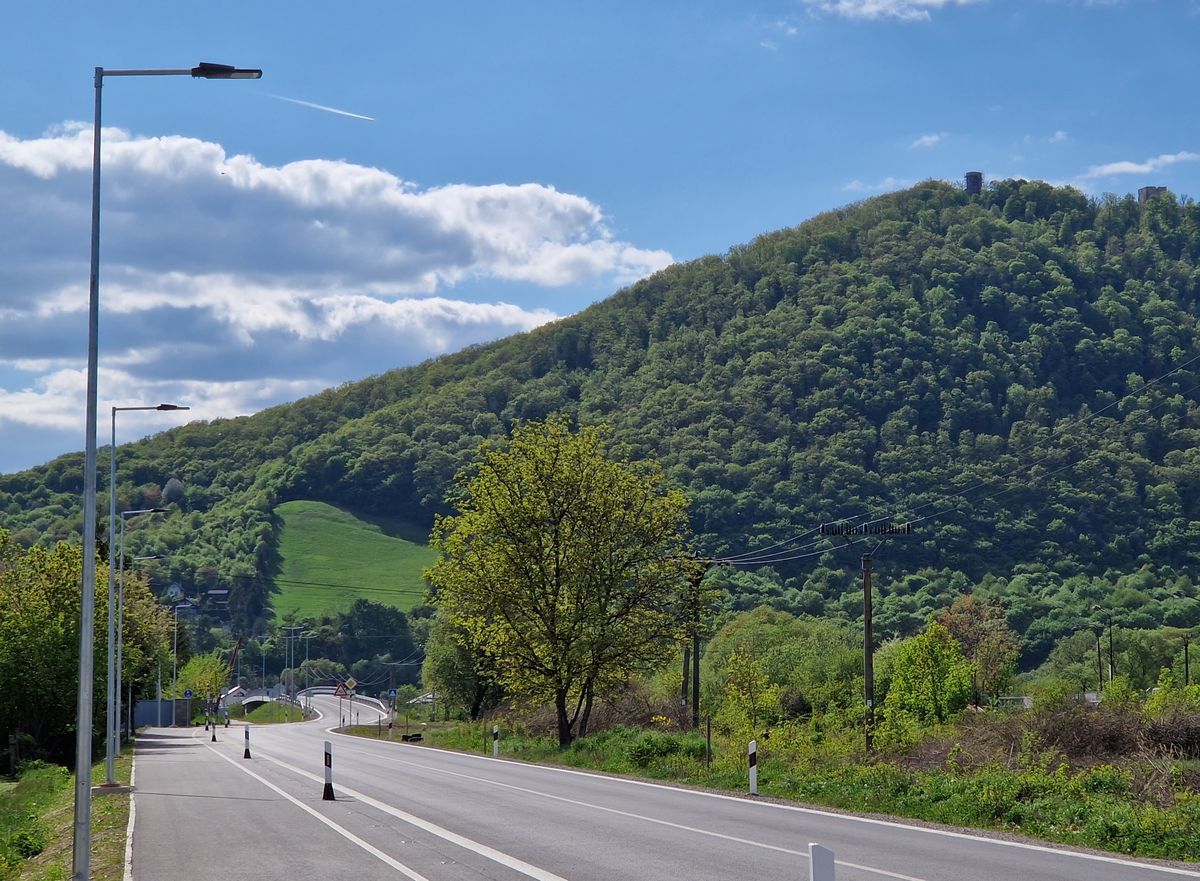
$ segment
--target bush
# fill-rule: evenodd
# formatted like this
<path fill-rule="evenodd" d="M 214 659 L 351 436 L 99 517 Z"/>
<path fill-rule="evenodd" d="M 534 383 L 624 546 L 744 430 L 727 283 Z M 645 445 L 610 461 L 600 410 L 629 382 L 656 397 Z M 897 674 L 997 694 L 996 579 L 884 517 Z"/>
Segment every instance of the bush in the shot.
<path fill-rule="evenodd" d="M 677 755 L 687 759 L 698 760 L 703 759 L 705 754 L 705 740 L 697 734 L 671 734 L 659 731 L 650 730 L 642 732 L 627 748 L 628 759 L 637 767 L 646 768 L 657 759 Z"/>

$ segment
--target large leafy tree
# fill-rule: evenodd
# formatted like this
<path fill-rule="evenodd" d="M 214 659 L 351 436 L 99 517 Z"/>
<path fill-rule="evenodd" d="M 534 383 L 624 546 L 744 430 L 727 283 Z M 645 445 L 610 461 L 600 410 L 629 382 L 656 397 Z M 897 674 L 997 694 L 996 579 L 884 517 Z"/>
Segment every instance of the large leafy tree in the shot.
<path fill-rule="evenodd" d="M 1008 624 L 1004 610 L 997 604 L 973 593 L 957 597 L 949 608 L 942 610 L 935 620 L 946 629 L 959 645 L 965 657 L 973 666 L 973 700 L 978 705 L 981 695 L 997 695 L 1007 683 L 1013 672 L 1020 654 L 1019 637 Z"/>
<path fill-rule="evenodd" d="M 508 444 L 484 446 L 474 467 L 458 475 L 454 514 L 436 519 L 431 541 L 441 557 L 426 573 L 447 618 L 465 629 L 472 645 L 495 660 L 500 681 L 508 694 L 527 703 L 551 703 L 554 708 L 561 745 L 585 733 L 593 701 L 627 680 L 634 670 L 663 661 L 674 652 L 680 596 L 692 565 L 686 549 L 686 503 L 682 492 L 667 487 L 655 466 L 608 459 L 599 428 L 573 430 L 569 418 L 554 415 L 545 421 L 517 425 Z"/>
<path fill-rule="evenodd" d="M 923 723 L 942 723 L 966 707 L 970 694 L 973 667 L 965 658 L 961 648 L 947 629 L 937 622 L 932 622 L 922 633 L 901 644 L 895 661 L 893 679 L 885 701 L 885 709 L 889 714 L 899 712 L 904 713 Z"/>
<path fill-rule="evenodd" d="M 79 666 L 80 593 L 82 557 L 79 547 L 60 543 L 53 548 L 23 548 L 0 527 L 0 684 L 0 736 L 13 733 L 31 736 L 44 756 L 63 761 L 70 758 L 74 737 Z M 143 579 L 127 576 L 124 637 L 125 681 L 135 684 L 148 681 L 156 658 L 164 658 L 169 648 L 170 618 L 153 600 Z M 93 735 L 102 732 L 105 685 L 107 570 L 99 565 L 96 572 L 96 607 L 94 644 L 93 695 L 97 696 Z"/>
<path fill-rule="evenodd" d="M 446 705 L 464 707 L 472 720 L 478 719 L 482 713 L 495 707 L 503 695 L 492 658 L 472 646 L 469 633 L 462 627 L 454 624 L 442 614 L 434 619 L 425 648 L 425 656 L 422 668 L 422 683 L 437 693 L 438 700 Z"/>

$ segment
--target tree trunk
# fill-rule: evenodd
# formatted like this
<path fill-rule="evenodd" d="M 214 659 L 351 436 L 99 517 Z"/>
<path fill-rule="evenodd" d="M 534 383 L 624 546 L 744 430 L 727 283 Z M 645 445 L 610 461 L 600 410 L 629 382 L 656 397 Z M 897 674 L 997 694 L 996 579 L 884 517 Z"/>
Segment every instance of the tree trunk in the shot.
<path fill-rule="evenodd" d="M 477 680 L 472 697 L 472 702 L 469 711 L 469 716 L 470 720 L 475 721 L 479 718 L 488 686 Z"/>
<path fill-rule="evenodd" d="M 583 709 L 578 730 L 579 737 L 583 737 L 587 735 L 590 716 L 593 704 L 593 686 L 589 683 L 585 688 L 585 697 Z"/>
<path fill-rule="evenodd" d="M 559 744 L 560 748 L 565 748 L 572 743 L 572 723 L 568 716 L 567 707 L 568 694 L 565 689 L 556 690 L 555 699 L 555 706 L 557 721 Z"/>

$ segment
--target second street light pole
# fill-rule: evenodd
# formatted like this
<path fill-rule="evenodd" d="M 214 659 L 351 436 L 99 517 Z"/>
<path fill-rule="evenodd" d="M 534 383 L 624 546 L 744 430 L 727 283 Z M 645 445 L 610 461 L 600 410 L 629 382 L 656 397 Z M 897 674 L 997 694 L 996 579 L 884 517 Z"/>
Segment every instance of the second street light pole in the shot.
<path fill-rule="evenodd" d="M 102 67 L 94 67 L 94 103 L 91 219 L 85 421 L 85 453 L 83 483 L 83 515 L 79 673 L 78 677 L 72 851 L 72 881 L 90 881 L 91 778 L 93 717 L 96 536 L 97 445 L 96 440 L 98 370 L 100 189 L 102 126 L 102 86 L 106 76 L 188 76 L 207 79 L 259 79 L 263 71 L 202 62 L 194 68 L 179 70 L 106 70 Z"/>
<path fill-rule="evenodd" d="M 114 745 L 117 740 L 117 731 L 119 727 L 118 698 L 118 688 L 115 684 L 118 677 L 118 662 L 114 656 L 118 653 L 114 609 L 116 602 L 114 557 L 116 545 L 117 492 L 116 439 L 116 418 L 118 412 L 141 410 L 172 411 L 188 410 L 188 407 L 165 403 L 160 405 L 143 406 L 111 407 L 108 551 L 108 607 L 107 611 L 108 637 L 107 703 L 106 780 L 103 785 L 107 787 L 116 786 Z M 118 566 L 123 564 L 123 557 L 116 557 Z"/>

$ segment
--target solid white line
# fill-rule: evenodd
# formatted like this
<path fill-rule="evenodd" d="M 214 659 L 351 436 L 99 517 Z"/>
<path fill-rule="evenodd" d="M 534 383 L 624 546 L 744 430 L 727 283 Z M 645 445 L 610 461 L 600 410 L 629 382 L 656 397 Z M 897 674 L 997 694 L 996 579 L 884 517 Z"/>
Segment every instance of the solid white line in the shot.
<path fill-rule="evenodd" d="M 135 818 L 135 799 L 134 788 L 136 769 L 136 740 L 131 755 L 130 791 L 129 796 L 129 808 L 124 859 L 124 868 L 123 877 L 124 881 L 132 881 L 132 855 Z"/>
<path fill-rule="evenodd" d="M 649 816 L 551 794 L 510 784 L 443 769 L 432 769 L 428 766 L 400 759 L 392 759 L 396 762 L 425 770 L 491 785 L 581 807 L 600 811 L 697 834 L 808 859 L 807 852 L 677 823 Z M 926 880 L 874 867 L 836 860 L 838 865 L 903 881 L 924 881 Z"/>
<path fill-rule="evenodd" d="M 560 876 L 466 837 L 340 784 L 336 788 L 357 800 L 443 839 L 538 881 L 568 881 Z M 282 760 L 261 754 L 262 758 L 318 783 L 324 782 L 319 777 Z"/>
<path fill-rule="evenodd" d="M 610 782 L 665 790 L 675 793 L 736 802 L 742 805 L 801 813 L 816 816 L 970 841 L 1140 869 L 1150 871 L 1196 878 L 1200 878 L 1200 872 L 1196 871 L 1135 861 L 1128 859 L 989 837 L 962 832 L 911 825 L 900 822 L 833 812 L 814 808 L 750 800 L 746 798 L 683 788 L 660 783 L 611 776 L 591 772 L 456 751 L 409 743 L 390 742 L 396 747 L 425 750 L 441 754 L 487 762 L 495 762 L 549 772 L 582 776 Z M 371 739 L 356 737 L 357 740 L 370 742 Z"/>
<path fill-rule="evenodd" d="M 230 758 L 206 744 L 206 748 L 241 771 L 247 774 L 340 834 L 345 838 L 413 881 L 430 881 L 426 877 L 396 860 L 314 809 L 295 798 L 274 784 Z"/>

